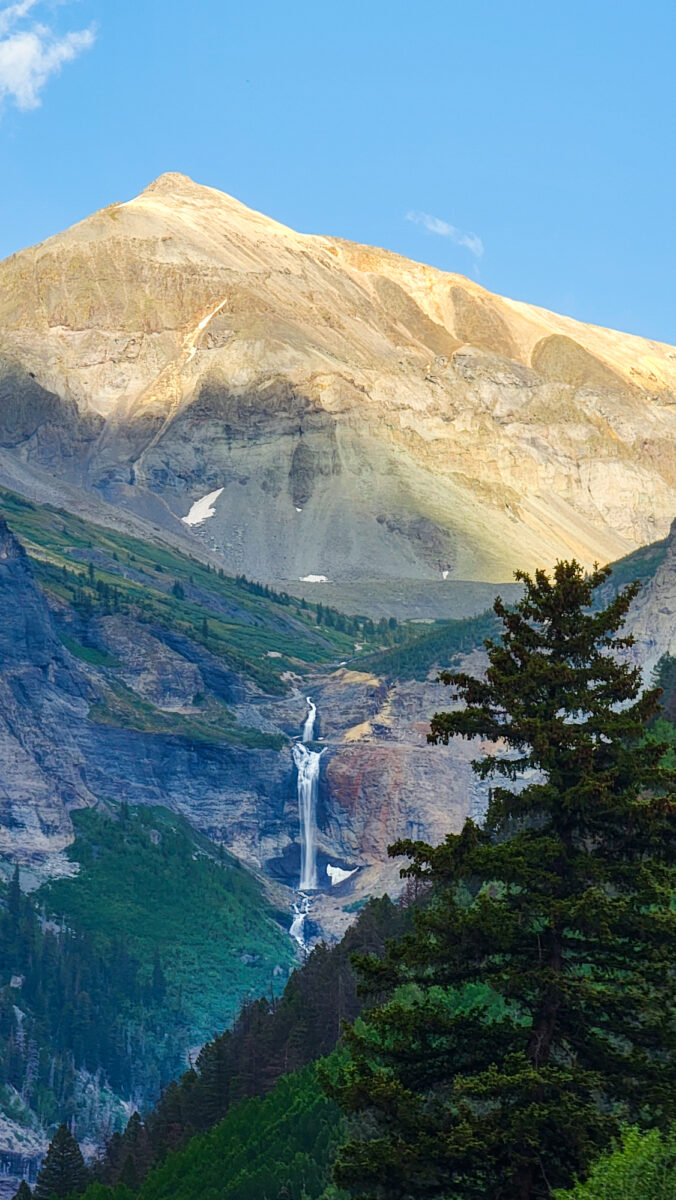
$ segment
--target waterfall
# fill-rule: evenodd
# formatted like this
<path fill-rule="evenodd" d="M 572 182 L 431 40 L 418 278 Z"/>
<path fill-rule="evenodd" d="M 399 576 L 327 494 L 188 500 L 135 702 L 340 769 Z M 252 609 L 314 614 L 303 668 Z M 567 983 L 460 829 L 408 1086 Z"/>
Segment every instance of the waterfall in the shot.
<path fill-rule="evenodd" d="M 301 856 L 299 890 L 302 899 L 293 905 L 294 917 L 290 933 L 301 946 L 305 945 L 304 931 L 306 914 L 309 910 L 309 898 L 302 893 L 318 889 L 316 850 L 316 812 L 321 752 L 311 751 L 306 744 L 313 738 L 317 709 L 311 698 L 307 696 L 308 712 L 303 728 L 302 739 L 293 746 L 293 757 L 297 770 L 297 788 L 300 824 Z"/>
<path fill-rule="evenodd" d="M 316 824 L 315 820 L 320 762 L 321 754 L 311 751 L 302 743 L 297 743 L 293 749 L 293 757 L 298 773 L 297 783 L 301 839 L 301 865 L 299 891 L 316 890 L 318 886 L 316 859 Z"/>
<path fill-rule="evenodd" d="M 317 709 L 311 698 L 307 696 L 308 714 L 303 729 L 301 741 L 304 743 L 312 742 Z"/>
<path fill-rule="evenodd" d="M 302 895 L 300 900 L 293 903 L 293 909 L 294 917 L 290 929 L 290 934 L 303 950 L 305 947 L 305 921 L 306 915 L 309 909 L 309 898 Z"/>

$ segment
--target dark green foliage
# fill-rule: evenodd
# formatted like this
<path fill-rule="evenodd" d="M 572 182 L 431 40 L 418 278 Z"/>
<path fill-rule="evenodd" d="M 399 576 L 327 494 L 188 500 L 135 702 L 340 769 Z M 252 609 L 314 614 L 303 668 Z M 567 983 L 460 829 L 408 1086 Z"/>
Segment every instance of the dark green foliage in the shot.
<path fill-rule="evenodd" d="M 22 1181 L 13 1199 L 14 1200 L 32 1200 L 32 1193 L 30 1188 L 26 1181 Z"/>
<path fill-rule="evenodd" d="M 136 1200 L 136 1193 L 131 1190 L 125 1185 L 121 1183 L 111 1187 L 97 1182 L 89 1185 L 84 1194 L 87 1200 Z"/>
<path fill-rule="evenodd" d="M 661 702 L 665 718 L 676 726 L 676 658 L 669 655 L 664 655 L 657 664 L 654 681 L 656 686 L 662 689 Z"/>
<path fill-rule="evenodd" d="M 481 646 L 485 638 L 496 632 L 499 626 L 494 613 L 488 612 L 470 618 L 445 622 L 436 622 L 430 626 L 408 628 L 408 639 L 405 644 L 377 655 L 373 654 L 362 660 L 362 665 L 369 668 L 379 675 L 394 679 L 425 679 L 431 670 L 447 664 L 457 655 Z"/>
<path fill-rule="evenodd" d="M 360 1197 L 394 1200 L 533 1200 L 574 1182 L 616 1133 L 623 1118 L 666 1126 L 676 1107 L 673 952 L 676 919 L 670 907 L 675 844 L 673 777 L 661 767 L 665 746 L 644 740 L 645 725 L 657 711 L 659 691 L 640 692 L 640 675 L 608 653 L 625 645 L 617 634 L 636 588 L 630 585 L 602 611 L 590 611 L 594 591 L 609 576 L 607 569 L 586 576 L 576 563 L 558 563 L 553 578 L 521 575 L 526 594 L 513 611 L 494 605 L 503 626 L 502 641 L 487 641 L 489 664 L 485 680 L 446 672 L 442 677 L 466 707 L 434 716 L 430 740 L 444 743 L 456 735 L 492 742 L 494 749 L 473 765 L 480 777 L 501 776 L 504 784 L 494 787 L 484 829 L 472 823 L 437 847 L 403 841 L 391 849 L 412 859 L 407 872 L 435 889 L 411 933 L 392 948 L 385 963 L 361 962 L 370 989 L 388 997 L 348 1034 L 352 1060 L 333 1092 L 347 1111 L 361 1114 L 362 1125 L 340 1155 L 336 1179 Z M 459 1003 L 470 985 L 481 985 L 473 1004 Z"/>
<path fill-rule="evenodd" d="M 267 1093 L 282 1075 L 295 1070 L 332 1051 L 340 1035 L 342 1020 L 353 1020 L 362 1008 L 351 963 L 352 953 L 382 954 L 386 939 L 402 932 L 410 922 L 409 914 L 385 898 L 369 902 L 340 944 L 330 949 L 322 945 L 315 949 L 301 968 L 292 974 L 280 1000 L 260 999 L 245 1007 L 233 1028 L 202 1048 L 194 1070 L 187 1071 L 179 1082 L 170 1084 L 155 1110 L 145 1119 L 143 1139 L 139 1137 L 138 1126 L 112 1138 L 100 1170 L 100 1179 L 109 1184 L 124 1178 L 144 1178 L 150 1161 L 162 1161 L 167 1151 L 181 1147 L 195 1132 L 208 1130 L 224 1117 L 235 1102 Z"/>
<path fill-rule="evenodd" d="M 104 947 L 84 931 L 58 922 L 44 923 L 33 898 L 21 895 L 16 871 L 7 891 L 7 905 L 0 913 L 0 1083 L 15 1087 L 43 1121 L 50 1125 L 58 1115 L 73 1117 L 76 1112 L 76 1071 L 82 1067 L 100 1075 L 123 1095 L 157 1070 L 164 1079 L 180 1066 L 184 1036 L 169 1038 L 166 1024 L 158 1022 L 149 1005 L 149 989 L 139 962 L 121 937 Z M 162 1069 L 151 1051 L 154 1033 L 161 1050 Z M 144 1050 L 149 1055 L 146 1064 L 138 1062 Z M 24 1015 L 17 1018 L 17 1004 Z"/>
<path fill-rule="evenodd" d="M 276 922 L 259 883 L 241 866 L 165 809 L 120 806 L 116 820 L 107 813 L 85 810 L 73 814 L 77 838 L 67 854 L 81 867 L 76 877 L 57 880 L 29 896 L 22 895 L 16 869 L 7 888 L 5 905 L 0 910 L 0 1084 L 15 1088 L 48 1127 L 58 1119 L 76 1120 L 81 1130 L 78 1073 L 83 1067 L 120 1096 L 135 1096 L 150 1104 L 185 1065 L 187 1048 L 230 1023 L 243 1000 L 270 989 L 276 968 L 281 972 L 279 989 L 295 959 L 288 936 Z"/>
<path fill-rule="evenodd" d="M 673 1200 L 676 1195 L 676 1133 L 672 1130 L 663 1137 L 658 1130 L 643 1132 L 631 1127 L 623 1136 L 622 1143 L 611 1152 L 601 1156 L 594 1165 L 585 1183 L 579 1183 L 570 1191 L 558 1191 L 555 1200 Z"/>
<path fill-rule="evenodd" d="M 51 1200 L 55 1197 L 62 1198 L 83 1193 L 90 1179 L 79 1147 L 66 1124 L 61 1124 L 53 1138 L 38 1176 L 33 1194 L 36 1200 Z"/>
<path fill-rule="evenodd" d="M 170 1153 L 164 1163 L 151 1172 L 140 1191 L 139 1200 L 264 1200 L 274 1200 L 281 1195 L 293 1200 L 319 1200 L 327 1195 L 333 1151 L 340 1132 L 338 1109 L 324 1095 L 316 1080 L 316 1069 L 310 1068 L 301 1073 L 284 1077 L 265 1099 L 251 1099 L 233 1107 L 222 1122 L 208 1134 L 196 1137 L 180 1153 Z"/>
<path fill-rule="evenodd" d="M 283 981 L 294 961 L 293 948 L 285 931 L 272 918 L 272 910 L 255 878 L 229 855 L 219 856 L 214 845 L 196 833 L 185 820 L 162 808 L 123 805 L 116 820 L 104 812 L 86 810 L 73 814 L 77 839 L 67 854 L 81 866 L 75 878 L 56 880 L 40 889 L 39 899 L 74 928 L 85 933 L 107 955 L 122 943 L 140 966 L 148 1004 L 164 1010 L 165 1032 L 179 1029 L 192 1045 L 231 1023 L 244 999 L 269 991 L 275 968 L 280 968 Z"/>

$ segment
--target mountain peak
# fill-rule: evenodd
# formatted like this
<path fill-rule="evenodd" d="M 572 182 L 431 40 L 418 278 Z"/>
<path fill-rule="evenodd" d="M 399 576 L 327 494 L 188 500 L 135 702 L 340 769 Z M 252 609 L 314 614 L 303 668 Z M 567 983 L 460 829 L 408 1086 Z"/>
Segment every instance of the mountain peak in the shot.
<path fill-rule="evenodd" d="M 156 189 L 165 186 L 171 186 L 175 184 L 188 184 L 194 186 L 201 186 L 189 176 L 183 172 L 173 171 L 169 171 L 161 173 L 148 187 Z"/>
<path fill-rule="evenodd" d="M 211 245 L 229 234 L 259 239 L 261 234 L 278 242 L 280 237 L 296 242 L 304 240 L 303 236 L 263 213 L 250 207 L 232 195 L 215 187 L 197 182 L 187 175 L 177 172 L 167 172 L 159 176 L 136 196 L 121 206 L 129 215 L 142 210 L 157 215 L 160 209 L 165 220 L 169 213 L 172 219 L 179 218 L 184 224 L 188 240 L 194 235 L 206 236 Z"/>
<path fill-rule="evenodd" d="M 173 530 L 197 500 L 218 492 L 214 515 L 193 536 L 206 538 L 234 571 L 275 582 L 322 574 L 335 581 L 368 578 L 505 580 L 517 565 L 529 569 L 572 555 L 585 563 L 609 561 L 667 532 L 676 507 L 673 445 L 676 434 L 676 350 L 502 298 L 462 278 L 375 248 L 295 232 L 226 194 L 169 171 L 127 203 L 111 205 L 70 229 L 0 264 L 0 446 L 80 483 Z"/>
<path fill-rule="evenodd" d="M 141 194 L 160 192 L 164 193 L 177 190 L 196 189 L 200 189 L 202 185 L 198 184 L 189 176 L 180 172 L 164 172 L 155 179 L 145 188 Z"/>

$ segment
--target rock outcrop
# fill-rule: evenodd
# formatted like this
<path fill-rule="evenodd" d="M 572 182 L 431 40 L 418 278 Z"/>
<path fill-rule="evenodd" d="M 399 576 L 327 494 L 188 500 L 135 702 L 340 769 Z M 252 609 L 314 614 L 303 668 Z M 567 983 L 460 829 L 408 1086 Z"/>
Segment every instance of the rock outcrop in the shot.
<path fill-rule="evenodd" d="M 632 659 L 643 668 L 645 678 L 649 679 L 654 668 L 665 655 L 676 658 L 676 519 L 672 525 L 664 550 L 664 556 L 656 571 L 642 588 L 632 606 L 626 624 L 626 629 L 636 640 L 631 652 Z"/>
<path fill-rule="evenodd" d="M 68 869 L 59 853 L 72 839 L 71 810 L 112 800 L 167 805 L 255 868 L 289 886 L 297 886 L 300 855 L 298 801 L 290 739 L 301 732 L 306 713 L 306 689 L 311 687 L 319 708 L 317 734 L 324 743 L 318 814 L 318 845 L 323 884 L 337 899 L 324 902 L 323 928 L 340 930 L 334 922 L 348 892 L 358 897 L 397 885 L 396 872 L 386 870 L 388 843 L 409 834 L 436 840 L 484 802 L 469 769 L 469 753 L 462 747 L 438 753 L 426 747 L 427 721 L 445 698 L 438 684 L 389 683 L 364 673 L 342 669 L 320 675 L 282 697 L 269 697 L 188 637 L 171 636 L 131 613 L 84 617 L 42 594 L 24 549 L 3 521 L 0 527 L 0 655 L 3 665 L 0 677 L 0 857 L 32 868 L 40 876 Z M 217 725 L 198 724 L 200 716 L 211 712 L 284 740 L 281 749 L 228 744 L 227 725 L 219 739 Z M 333 890 L 325 869 L 328 864 L 357 872 L 348 882 Z M 166 732 L 162 723 L 166 716 L 178 722 Z"/>
<path fill-rule="evenodd" d="M 507 580 L 514 568 L 550 564 L 558 555 L 607 562 L 665 534 L 676 509 L 676 350 L 657 343 L 583 324 L 489 293 L 471 281 L 381 251 L 327 237 L 299 235 L 227 196 L 177 175 L 164 175 L 131 202 L 111 205 L 73 228 L 0 264 L 0 443 L 15 464 L 104 498 L 183 536 L 192 532 L 182 521 L 197 499 L 215 491 L 214 515 L 192 529 L 231 569 L 276 582 L 323 574 L 332 580 Z"/>
<path fill-rule="evenodd" d="M 41 860 L 57 853 L 73 839 L 68 812 L 71 807 L 95 802 L 96 798 L 87 785 L 85 763 L 74 732 L 85 722 L 94 694 L 86 676 L 57 639 L 45 600 L 36 587 L 26 552 L 0 517 L 0 763 L 0 856 L 24 861 Z"/>

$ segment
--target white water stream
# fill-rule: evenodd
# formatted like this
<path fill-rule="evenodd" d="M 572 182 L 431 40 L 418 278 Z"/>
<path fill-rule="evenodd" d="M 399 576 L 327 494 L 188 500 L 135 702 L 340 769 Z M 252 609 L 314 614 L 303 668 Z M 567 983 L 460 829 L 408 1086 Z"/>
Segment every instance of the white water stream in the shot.
<path fill-rule="evenodd" d="M 293 746 L 293 757 L 297 770 L 297 787 L 300 825 L 301 855 L 299 888 L 300 900 L 293 905 L 294 917 L 290 933 L 301 946 L 305 945 L 304 926 L 310 903 L 309 897 L 304 893 L 318 889 L 316 833 L 316 814 L 321 753 L 310 750 L 306 743 L 312 742 L 317 711 L 312 699 L 307 697 L 308 711 L 303 728 L 302 739 Z"/>
<path fill-rule="evenodd" d="M 308 897 L 301 895 L 298 901 L 293 903 L 294 918 L 290 928 L 290 934 L 298 943 L 301 948 L 305 948 L 305 921 L 310 902 Z"/>
<path fill-rule="evenodd" d="M 303 729 L 302 737 L 301 739 L 302 743 L 306 743 L 312 741 L 317 710 L 315 705 L 310 697 L 307 697 L 308 713 Z"/>

